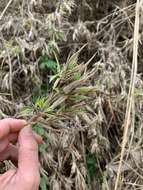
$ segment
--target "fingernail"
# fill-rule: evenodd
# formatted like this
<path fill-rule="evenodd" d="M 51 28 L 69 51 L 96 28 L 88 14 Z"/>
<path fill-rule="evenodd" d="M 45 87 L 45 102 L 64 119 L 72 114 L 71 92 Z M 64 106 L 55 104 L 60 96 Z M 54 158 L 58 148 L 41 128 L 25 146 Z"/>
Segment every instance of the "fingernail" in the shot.
<path fill-rule="evenodd" d="M 42 145 L 43 141 L 42 137 L 34 132 L 33 133 L 33 134 L 36 140 L 40 145 L 41 143 Z"/>
<path fill-rule="evenodd" d="M 21 124 L 24 126 L 28 125 L 27 124 L 27 121 L 25 120 L 20 120 Z"/>

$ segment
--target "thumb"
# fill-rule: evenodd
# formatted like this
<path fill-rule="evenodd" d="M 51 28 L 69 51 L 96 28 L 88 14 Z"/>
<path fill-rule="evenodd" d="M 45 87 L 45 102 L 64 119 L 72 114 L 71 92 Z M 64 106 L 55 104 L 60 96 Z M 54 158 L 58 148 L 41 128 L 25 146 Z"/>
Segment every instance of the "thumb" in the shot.
<path fill-rule="evenodd" d="M 19 143 L 18 168 L 18 172 L 24 179 L 22 180 L 25 180 L 31 184 L 32 182 L 35 183 L 35 181 L 38 185 L 39 181 L 39 169 L 38 152 L 38 146 L 34 136 L 31 128 L 29 127 L 24 127 L 20 132 L 18 141 Z"/>

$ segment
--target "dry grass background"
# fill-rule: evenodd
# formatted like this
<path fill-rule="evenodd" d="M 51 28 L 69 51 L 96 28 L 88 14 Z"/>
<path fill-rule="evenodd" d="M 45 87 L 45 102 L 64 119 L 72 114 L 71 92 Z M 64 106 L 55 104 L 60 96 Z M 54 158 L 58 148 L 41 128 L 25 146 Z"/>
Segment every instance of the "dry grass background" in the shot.
<path fill-rule="evenodd" d="M 41 190 L 123 190 L 143 190 L 143 157 L 142 153 L 143 141 L 143 78 L 142 74 L 143 70 L 143 55 L 142 46 L 143 32 L 142 28 L 143 8 L 142 0 L 114 0 L 110 1 L 104 0 L 53 0 L 1 0 L 0 9 L 0 118 L 10 117 L 26 118 L 36 131 L 43 136 L 44 144 L 39 147 L 41 168 Z M 12 166 L 11 162 L 5 162 L 2 170 Z"/>

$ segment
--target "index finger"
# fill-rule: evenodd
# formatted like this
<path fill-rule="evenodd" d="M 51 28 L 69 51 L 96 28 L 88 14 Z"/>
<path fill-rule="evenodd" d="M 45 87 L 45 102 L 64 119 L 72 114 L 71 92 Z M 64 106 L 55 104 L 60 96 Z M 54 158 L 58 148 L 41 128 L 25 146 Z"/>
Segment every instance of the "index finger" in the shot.
<path fill-rule="evenodd" d="M 6 119 L 0 120 L 0 139 L 4 138 L 6 136 L 11 133 L 14 133 L 19 131 L 26 125 L 26 121 L 25 120 L 21 120 L 17 119 L 8 118 Z"/>

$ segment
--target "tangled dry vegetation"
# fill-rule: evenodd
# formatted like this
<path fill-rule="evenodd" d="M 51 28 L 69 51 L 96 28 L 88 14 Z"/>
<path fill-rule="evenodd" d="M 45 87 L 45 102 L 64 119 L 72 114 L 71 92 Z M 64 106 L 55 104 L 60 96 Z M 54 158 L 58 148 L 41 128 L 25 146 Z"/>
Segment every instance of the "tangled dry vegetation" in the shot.
<path fill-rule="evenodd" d="M 41 166 L 41 190 L 120 190 L 124 189 L 143 190 L 143 157 L 142 153 L 143 139 L 143 78 L 142 74 L 143 70 L 142 62 L 143 58 L 142 46 L 143 32 L 142 27 L 143 9 L 142 0 L 113 0 L 111 1 L 103 0 L 10 0 L 1 0 L 0 9 L 0 118 L 10 117 L 8 116 L 27 119 L 37 133 L 43 136 L 44 144 L 39 147 Z M 9 167 L 10 162 L 5 162 L 5 168 Z M 138 65 L 138 71 L 135 70 Z"/>

